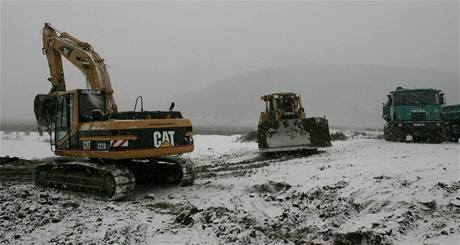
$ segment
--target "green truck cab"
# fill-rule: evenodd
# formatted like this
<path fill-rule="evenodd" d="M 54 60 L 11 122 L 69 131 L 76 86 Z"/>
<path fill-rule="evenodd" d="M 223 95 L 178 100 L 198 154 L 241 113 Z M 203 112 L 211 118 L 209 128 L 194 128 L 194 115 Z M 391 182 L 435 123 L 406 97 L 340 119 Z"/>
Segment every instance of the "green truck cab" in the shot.
<path fill-rule="evenodd" d="M 392 91 L 388 94 L 388 101 L 383 104 L 383 118 L 386 122 L 384 129 L 384 138 L 388 141 L 396 141 L 403 142 L 407 140 L 411 140 L 415 142 L 428 142 L 441 143 L 445 138 L 445 134 L 444 124 L 441 116 L 442 112 L 442 106 L 444 103 L 444 94 L 439 90 L 429 88 L 425 89 L 406 89 L 399 86 L 396 90 Z"/>
<path fill-rule="evenodd" d="M 442 107 L 442 112 L 441 116 L 443 121 L 445 122 L 445 126 L 447 133 L 447 137 L 450 141 L 454 142 L 458 142 L 458 141 L 460 137 L 460 104 L 456 104 L 458 105 L 446 105 Z"/>

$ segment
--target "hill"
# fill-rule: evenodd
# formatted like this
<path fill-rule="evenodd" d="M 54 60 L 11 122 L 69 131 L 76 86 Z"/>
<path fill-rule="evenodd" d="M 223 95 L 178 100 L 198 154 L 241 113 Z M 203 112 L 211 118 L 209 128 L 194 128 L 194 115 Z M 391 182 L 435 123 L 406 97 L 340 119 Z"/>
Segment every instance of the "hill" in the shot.
<path fill-rule="evenodd" d="M 331 125 L 338 126 L 371 127 L 380 127 L 383 122 L 381 118 L 381 104 L 385 101 L 387 92 L 394 89 L 398 86 L 413 88 L 429 87 L 441 89 L 446 93 L 448 103 L 456 103 L 460 102 L 459 89 L 459 78 L 458 73 L 451 71 L 440 71 L 417 68 L 406 68 L 362 65 L 303 65 L 294 67 L 266 69 L 246 72 L 222 80 L 204 89 L 174 97 L 176 103 L 186 116 L 190 117 L 196 125 L 249 126 L 255 126 L 259 115 L 264 106 L 259 96 L 267 93 L 293 91 L 301 94 L 303 102 L 307 115 L 316 116 L 326 116 L 329 120 Z"/>

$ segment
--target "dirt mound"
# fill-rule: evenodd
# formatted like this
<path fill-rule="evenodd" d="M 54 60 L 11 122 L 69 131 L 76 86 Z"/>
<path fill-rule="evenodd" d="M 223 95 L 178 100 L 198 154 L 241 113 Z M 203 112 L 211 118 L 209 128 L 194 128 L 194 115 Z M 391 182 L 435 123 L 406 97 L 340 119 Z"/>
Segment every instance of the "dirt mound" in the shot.
<path fill-rule="evenodd" d="M 202 211 L 194 206 L 190 206 L 185 209 L 184 209 L 177 215 L 174 222 L 185 226 L 190 226 L 194 224 L 194 222 L 193 215 L 197 213 Z"/>
<path fill-rule="evenodd" d="M 33 176 L 33 170 L 35 165 L 41 162 L 37 160 L 27 160 L 16 157 L 4 156 L 6 157 L 0 157 L 0 180 L 6 181 L 9 180 L 31 180 Z"/>
<path fill-rule="evenodd" d="M 343 141 L 347 140 L 347 136 L 342 132 L 340 131 L 333 133 L 330 134 L 331 141 Z"/>
<path fill-rule="evenodd" d="M 270 205 L 281 210 L 281 214 L 273 218 L 265 219 L 262 223 L 258 222 L 252 223 L 250 227 L 254 232 L 251 233 L 260 241 L 264 241 L 264 243 L 280 243 L 291 242 L 296 244 L 323 243 L 329 243 L 335 240 L 336 232 L 340 227 L 344 223 L 352 217 L 358 214 L 362 207 L 361 205 L 356 203 L 352 197 L 341 197 L 339 191 L 348 186 L 348 182 L 344 181 L 340 181 L 333 184 L 314 188 L 307 192 L 301 192 L 297 191 L 290 185 L 286 183 L 269 181 L 269 182 L 251 187 L 249 191 L 258 195 L 266 202 L 266 205 Z M 316 222 L 308 222 L 311 220 L 319 220 Z M 241 222 L 236 223 L 241 226 Z"/>
<path fill-rule="evenodd" d="M 256 142 L 257 140 L 257 131 L 251 131 L 247 133 L 238 137 L 237 142 Z"/>
<path fill-rule="evenodd" d="M 252 188 L 254 192 L 261 193 L 277 193 L 281 191 L 285 191 L 290 189 L 291 187 L 290 185 L 284 182 L 278 182 L 270 181 L 267 183 L 258 185 L 254 185 Z"/>
<path fill-rule="evenodd" d="M 212 229 L 216 236 L 226 243 L 247 244 L 257 241 L 256 238 L 260 232 L 257 232 L 255 226 L 257 222 L 254 218 L 249 216 L 248 214 L 240 213 L 229 209 L 225 207 L 209 207 L 202 212 L 201 215 L 202 229 Z"/>
<path fill-rule="evenodd" d="M 127 244 L 125 245 L 132 244 L 141 244 L 145 243 L 146 238 L 146 234 L 147 228 L 145 224 L 129 224 L 123 226 L 119 228 L 113 228 L 111 227 L 105 232 L 103 240 L 103 244 Z"/>
<path fill-rule="evenodd" d="M 455 181 L 457 182 L 453 182 L 449 184 L 447 184 L 442 182 L 438 182 L 435 186 L 435 188 L 439 188 L 444 190 L 449 193 L 454 193 L 460 189 L 460 181 Z"/>
<path fill-rule="evenodd" d="M 371 244 L 375 245 L 384 244 L 390 244 L 389 242 L 385 240 L 381 234 L 376 233 L 372 231 L 365 231 L 360 230 L 352 232 L 351 232 L 340 234 L 340 233 L 335 235 L 333 242 L 334 245 L 350 245 Z"/>

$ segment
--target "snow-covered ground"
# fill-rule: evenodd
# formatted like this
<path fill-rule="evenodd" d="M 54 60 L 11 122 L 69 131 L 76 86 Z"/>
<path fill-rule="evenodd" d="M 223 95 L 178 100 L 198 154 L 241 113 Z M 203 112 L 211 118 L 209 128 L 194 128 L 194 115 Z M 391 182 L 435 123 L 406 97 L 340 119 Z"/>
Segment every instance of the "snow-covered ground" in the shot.
<path fill-rule="evenodd" d="M 44 133 L 41 137 L 38 132 L 6 132 L 0 131 L 0 156 L 16 156 L 21 157 L 27 159 L 39 158 L 50 157 L 54 155 L 50 148 L 49 139 L 49 135 L 45 134 Z"/>
<path fill-rule="evenodd" d="M 334 141 L 332 147 L 308 156 L 281 156 L 276 160 L 258 156 L 256 143 L 238 143 L 238 136 L 195 135 L 195 152 L 186 155 L 196 163 L 199 177 L 192 187 L 162 186 L 147 184 L 137 186 L 135 195 L 128 200 L 119 202 L 109 202 L 79 194 L 67 193 L 51 189 L 37 188 L 27 181 L 1 181 L 0 186 L 0 243 L 23 244 L 71 243 L 162 244 L 189 244 L 248 243 L 265 244 L 269 243 L 364 244 L 458 244 L 460 237 L 460 144 L 449 143 L 433 144 L 391 143 L 361 134 L 347 133 L 353 137 L 346 141 Z M 52 156 L 46 138 L 33 134 L 12 134 L 0 133 L 1 143 L 0 155 L 16 156 L 30 159 Z"/>

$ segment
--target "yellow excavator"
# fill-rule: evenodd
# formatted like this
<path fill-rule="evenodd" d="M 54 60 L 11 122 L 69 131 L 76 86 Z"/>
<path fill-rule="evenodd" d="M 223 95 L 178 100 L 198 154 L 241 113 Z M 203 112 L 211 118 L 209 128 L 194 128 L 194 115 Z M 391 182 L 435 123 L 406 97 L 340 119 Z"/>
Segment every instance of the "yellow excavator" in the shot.
<path fill-rule="evenodd" d="M 182 185 L 192 185 L 195 177 L 193 163 L 177 155 L 194 151 L 191 120 L 182 117 L 181 112 L 173 110 L 174 102 L 167 111 L 143 111 L 142 97 L 138 97 L 133 111 L 118 112 L 114 98 L 111 83 L 104 60 L 96 53 L 91 45 L 76 38 L 65 32 L 60 32 L 49 23 L 45 23 L 42 33 L 43 37 L 43 53 L 47 58 L 51 75 L 50 80 L 52 87 L 48 94 L 40 94 L 35 97 L 34 110 L 40 132 L 45 130 L 50 134 L 52 147 L 56 155 L 63 156 L 37 166 L 34 179 L 37 185 L 61 187 L 75 191 L 90 191 L 114 200 L 124 198 L 134 191 L 135 182 L 137 178 L 166 181 Z M 83 73 L 86 79 L 86 89 L 66 90 L 62 58 L 66 59 Z M 140 109 L 135 108 L 140 101 Z"/>

